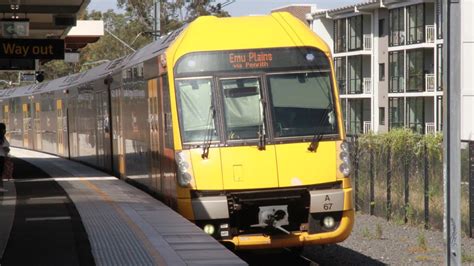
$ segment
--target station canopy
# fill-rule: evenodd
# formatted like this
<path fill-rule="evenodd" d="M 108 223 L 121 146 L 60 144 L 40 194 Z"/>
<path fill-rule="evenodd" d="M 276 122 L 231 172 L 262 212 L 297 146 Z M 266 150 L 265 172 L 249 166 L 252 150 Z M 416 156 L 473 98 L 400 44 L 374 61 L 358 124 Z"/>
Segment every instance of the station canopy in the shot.
<path fill-rule="evenodd" d="M 65 53 L 76 52 L 88 44 L 97 41 L 103 34 L 103 21 L 96 21 L 97 25 L 91 25 L 92 22 L 82 22 L 77 20 L 78 17 L 85 9 L 91 0 L 0 0 L 0 39 L 3 49 L 0 49 L 0 69 L 5 70 L 14 70 L 29 69 L 34 67 L 33 60 L 38 59 L 44 62 L 54 59 L 61 59 L 65 58 Z"/>

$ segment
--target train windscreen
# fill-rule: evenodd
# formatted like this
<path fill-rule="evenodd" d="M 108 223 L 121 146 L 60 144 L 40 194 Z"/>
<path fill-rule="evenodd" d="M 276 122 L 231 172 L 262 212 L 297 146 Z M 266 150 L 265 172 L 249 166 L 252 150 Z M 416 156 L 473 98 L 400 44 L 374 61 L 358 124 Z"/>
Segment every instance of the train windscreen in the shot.
<path fill-rule="evenodd" d="M 337 134 L 335 123 L 335 118 L 331 91 L 330 72 L 305 72 L 301 73 L 292 73 L 269 75 L 267 84 L 269 88 L 271 103 L 273 125 L 273 129 L 275 137 L 310 136 L 316 134 Z"/>
<path fill-rule="evenodd" d="M 304 47 L 292 48 L 281 48 L 191 53 L 182 57 L 175 66 L 176 86 L 179 115 L 183 143 L 203 143 L 207 141 L 245 142 L 249 140 L 261 140 L 262 135 L 275 138 L 299 138 L 306 140 L 318 135 L 333 135 L 338 133 L 329 59 L 321 50 Z"/>
<path fill-rule="evenodd" d="M 179 110 L 182 133 L 181 131 L 183 142 L 202 142 L 204 138 L 208 136 L 212 140 L 217 139 L 217 132 L 215 129 L 214 114 L 215 116 L 214 108 L 212 103 L 211 78 L 204 78 L 202 79 L 194 79 L 178 80 L 176 84 L 179 101 Z"/>

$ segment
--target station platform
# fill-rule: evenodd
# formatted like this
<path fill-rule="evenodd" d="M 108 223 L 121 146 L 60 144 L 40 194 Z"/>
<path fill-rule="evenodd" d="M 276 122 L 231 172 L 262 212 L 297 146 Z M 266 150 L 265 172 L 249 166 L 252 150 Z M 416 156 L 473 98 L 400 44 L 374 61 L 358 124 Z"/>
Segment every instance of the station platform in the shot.
<path fill-rule="evenodd" d="M 0 265 L 165 265 L 247 265 L 246 263 L 196 226 L 153 197 L 121 180 L 82 164 L 52 155 L 12 147 L 11 151 L 15 164 L 14 179 L 2 182 L 7 191 L 0 193 Z"/>

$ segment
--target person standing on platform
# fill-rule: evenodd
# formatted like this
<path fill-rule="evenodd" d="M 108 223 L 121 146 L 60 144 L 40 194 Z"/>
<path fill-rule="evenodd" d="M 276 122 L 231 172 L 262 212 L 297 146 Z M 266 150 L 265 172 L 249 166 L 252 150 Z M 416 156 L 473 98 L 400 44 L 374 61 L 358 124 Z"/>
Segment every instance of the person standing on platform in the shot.
<path fill-rule="evenodd" d="M 7 157 L 10 150 L 10 145 L 8 141 L 5 136 L 6 132 L 6 126 L 4 123 L 0 123 L 0 181 L 1 179 L 0 186 L 0 192 L 6 192 L 6 191 L 3 187 L 3 175 L 5 162 Z"/>

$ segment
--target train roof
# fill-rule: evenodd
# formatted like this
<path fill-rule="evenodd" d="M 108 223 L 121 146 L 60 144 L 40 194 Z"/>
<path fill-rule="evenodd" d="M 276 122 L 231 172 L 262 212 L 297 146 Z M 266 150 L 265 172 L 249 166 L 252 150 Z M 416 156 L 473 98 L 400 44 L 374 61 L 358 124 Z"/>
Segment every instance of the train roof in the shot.
<path fill-rule="evenodd" d="M 288 12 L 276 12 L 269 15 L 259 16 L 229 17 L 220 18 L 213 16 L 203 16 L 198 18 L 194 21 L 186 28 L 178 39 L 171 45 L 167 51 L 167 58 L 169 62 L 177 62 L 179 58 L 188 53 L 197 52 L 231 50 L 242 50 L 264 48 L 305 47 L 315 47 L 321 50 L 329 56 L 330 50 L 326 43 L 319 37 L 306 25 Z"/>

